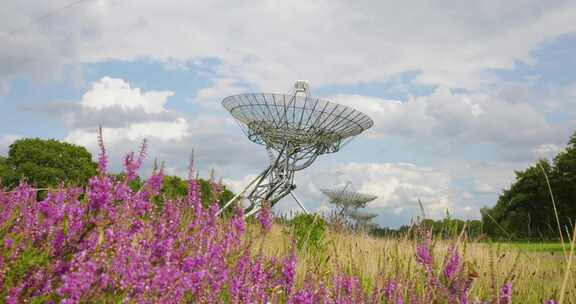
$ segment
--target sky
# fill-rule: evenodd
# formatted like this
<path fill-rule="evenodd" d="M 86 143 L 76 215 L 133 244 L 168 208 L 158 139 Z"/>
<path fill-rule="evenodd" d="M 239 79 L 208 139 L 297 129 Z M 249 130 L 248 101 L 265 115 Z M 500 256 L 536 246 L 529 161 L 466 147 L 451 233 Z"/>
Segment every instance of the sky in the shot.
<path fill-rule="evenodd" d="M 478 219 L 480 207 L 494 206 L 499 194 L 513 182 L 516 170 L 522 170 L 539 158 L 550 158 L 563 148 L 576 126 L 576 1 L 343 1 L 293 1 L 87 0 L 79 2 L 68 0 L 4 0 L 0 16 L 0 155 L 5 155 L 12 141 L 25 137 L 53 138 L 81 145 L 96 155 L 96 129 L 102 124 L 105 143 L 115 171 L 121 170 L 121 156 L 136 149 L 145 137 L 149 143 L 148 160 L 140 175 L 149 175 L 154 159 L 165 162 L 167 173 L 185 177 L 192 148 L 199 175 L 207 177 L 212 169 L 232 189 L 238 191 L 267 165 L 266 149 L 245 139 L 236 123 L 219 103 L 226 96 L 248 92 L 286 93 L 298 78 L 310 81 L 312 95 L 358 109 L 374 119 L 374 125 L 336 153 L 320 156 L 310 168 L 297 172 L 295 192 L 310 210 L 325 212 L 332 208 L 319 189 L 340 187 L 350 180 L 357 191 L 379 196 L 367 206 L 367 211 L 379 214 L 375 221 L 382 226 L 398 227 L 419 214 L 417 200 L 421 199 L 428 217 L 440 219 L 448 212 L 457 218 Z M 298 206 L 287 197 L 276 206 L 276 213 L 296 210 Z"/>

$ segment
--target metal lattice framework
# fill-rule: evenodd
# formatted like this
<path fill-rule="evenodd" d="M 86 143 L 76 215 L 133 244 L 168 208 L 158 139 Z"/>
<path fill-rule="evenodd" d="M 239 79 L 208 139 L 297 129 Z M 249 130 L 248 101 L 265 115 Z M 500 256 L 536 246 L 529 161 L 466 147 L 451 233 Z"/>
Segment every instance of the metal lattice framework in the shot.
<path fill-rule="evenodd" d="M 290 193 L 306 213 L 307 211 L 291 191 L 296 188 L 293 181 L 295 172 L 306 168 L 312 164 L 319 155 L 337 152 L 355 136 L 361 133 L 373 125 L 373 120 L 363 113 L 346 106 L 315 98 L 310 97 L 308 81 L 297 81 L 293 89 L 286 94 L 254 93 L 235 95 L 227 97 L 222 101 L 222 105 L 236 120 L 245 134 L 252 142 L 266 146 L 270 156 L 270 165 L 241 192 L 223 207 L 221 211 L 246 192 L 249 205 L 246 211 L 248 215 L 255 213 L 261 206 L 264 201 L 272 205 Z"/>
<path fill-rule="evenodd" d="M 349 180 L 343 188 L 331 189 L 321 189 L 320 191 L 330 199 L 330 203 L 336 205 L 340 209 L 338 213 L 340 215 L 344 215 L 348 213 L 348 211 L 357 209 L 365 207 L 368 202 L 375 200 L 378 197 L 374 195 L 360 193 L 355 191 L 354 187 Z"/>

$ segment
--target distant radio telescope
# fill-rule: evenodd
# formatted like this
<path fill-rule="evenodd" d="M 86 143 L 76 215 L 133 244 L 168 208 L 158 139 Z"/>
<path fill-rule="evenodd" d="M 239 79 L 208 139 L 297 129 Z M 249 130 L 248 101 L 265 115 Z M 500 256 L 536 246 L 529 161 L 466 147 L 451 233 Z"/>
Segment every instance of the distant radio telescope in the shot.
<path fill-rule="evenodd" d="M 221 212 L 239 197 L 247 193 L 245 197 L 250 204 L 245 210 L 246 217 L 259 211 L 265 201 L 272 206 L 289 193 L 307 214 L 306 209 L 292 192 L 295 188 L 294 177 L 295 172 L 306 168 L 312 164 L 319 155 L 336 152 L 354 137 L 372 126 L 373 122 L 371 118 L 361 112 L 346 106 L 328 101 L 310 97 L 309 85 L 308 81 L 297 81 L 294 86 L 287 94 L 255 93 L 240 94 L 227 97 L 222 101 L 222 105 L 235 118 L 244 133 L 252 142 L 266 146 L 270 156 L 270 164 L 240 192 L 222 207 Z"/>
<path fill-rule="evenodd" d="M 342 216 L 348 214 L 348 212 L 361 208 L 365 207 L 368 202 L 375 200 L 378 197 L 374 195 L 360 193 L 355 190 L 351 182 L 349 180 L 343 188 L 331 189 L 321 189 L 320 191 L 329 198 L 330 202 L 338 207 L 338 215 Z"/>
<path fill-rule="evenodd" d="M 356 221 L 357 226 L 361 228 L 365 228 L 369 226 L 370 222 L 373 218 L 377 216 L 377 214 L 363 211 L 351 211 L 349 214 L 350 217 Z"/>

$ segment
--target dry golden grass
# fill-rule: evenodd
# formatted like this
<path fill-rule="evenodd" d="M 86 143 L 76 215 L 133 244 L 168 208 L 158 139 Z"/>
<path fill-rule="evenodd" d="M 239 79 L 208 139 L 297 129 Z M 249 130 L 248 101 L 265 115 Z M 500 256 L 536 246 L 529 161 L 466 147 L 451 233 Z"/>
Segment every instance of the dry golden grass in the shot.
<path fill-rule="evenodd" d="M 445 254 L 450 246 L 457 243 L 464 261 L 470 262 L 479 274 L 471 290 L 471 295 L 483 298 L 489 294 L 494 294 L 494 288 L 499 288 L 504 282 L 512 280 L 514 287 L 514 303 L 540 303 L 551 298 L 558 299 L 566 270 L 566 258 L 562 252 L 538 251 L 529 251 L 513 245 L 500 243 L 494 244 L 462 240 L 435 240 L 433 247 L 436 268 L 442 267 Z M 297 277 L 300 283 L 309 275 L 328 277 L 337 270 L 360 276 L 363 285 L 367 288 L 374 286 L 382 278 L 393 278 L 398 274 L 405 278 L 414 278 L 414 281 L 423 281 L 423 272 L 415 260 L 416 244 L 415 240 L 390 238 L 375 238 L 362 233 L 340 232 L 327 230 L 324 250 L 305 250 L 298 253 Z M 255 251 L 261 251 L 268 256 L 282 256 L 288 253 L 291 247 L 291 239 L 283 225 L 276 224 L 264 238 L 256 226 L 250 226 L 248 236 L 253 242 Z M 572 266 L 567 284 L 563 303 L 576 303 L 576 267 Z"/>

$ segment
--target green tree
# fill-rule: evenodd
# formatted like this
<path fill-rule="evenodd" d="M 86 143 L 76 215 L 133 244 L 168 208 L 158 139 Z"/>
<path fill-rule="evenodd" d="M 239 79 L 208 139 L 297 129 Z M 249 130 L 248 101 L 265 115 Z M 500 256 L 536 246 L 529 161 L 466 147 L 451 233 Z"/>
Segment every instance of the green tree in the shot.
<path fill-rule="evenodd" d="M 17 185 L 20 179 L 24 178 L 33 186 L 41 188 L 57 186 L 62 181 L 69 185 L 85 185 L 90 177 L 96 174 L 96 165 L 92 160 L 91 154 L 83 147 L 54 140 L 44 140 L 36 138 L 29 138 L 16 140 L 9 148 L 8 158 L 0 161 L 0 176 L 4 186 L 11 187 Z"/>
<path fill-rule="evenodd" d="M 540 160 L 539 162 L 523 171 L 516 172 L 516 179 L 509 189 L 503 191 L 498 200 L 494 208 L 487 210 L 484 218 L 487 228 L 487 232 L 494 236 L 509 238 L 523 239 L 528 238 L 552 238 L 558 235 L 557 229 L 554 229 L 555 225 L 554 213 L 544 173 L 551 178 L 552 169 L 551 165 L 545 160 Z"/>
<path fill-rule="evenodd" d="M 208 206 L 212 201 L 217 200 L 221 206 L 231 199 L 235 194 L 223 186 L 214 183 L 204 179 L 199 179 L 201 198 L 204 206 Z M 169 175 L 163 177 L 162 193 L 166 195 L 169 198 L 185 197 L 188 192 L 188 181 L 175 176 L 167 176 Z M 222 187 L 219 194 L 214 193 L 217 187 Z"/>
<path fill-rule="evenodd" d="M 96 175 L 97 164 L 92 161 L 92 155 L 83 147 L 54 140 L 35 139 L 19 139 L 10 146 L 8 158 L 0 156 L 0 184 L 9 188 L 16 186 L 21 179 L 25 179 L 34 186 L 40 188 L 49 188 L 57 186 L 62 181 L 68 185 L 85 185 L 91 176 Z M 206 206 L 216 199 L 221 205 L 231 199 L 235 195 L 224 187 L 203 179 L 199 179 L 202 203 Z M 188 182 L 176 176 L 165 175 L 163 181 L 162 193 L 168 198 L 186 197 L 188 190 Z M 142 179 L 138 178 L 130 183 L 132 190 L 136 191 L 142 187 L 143 183 Z M 112 174 L 115 179 L 123 179 L 124 173 Z M 219 195 L 214 194 L 214 190 L 219 190 Z"/>
<path fill-rule="evenodd" d="M 553 177 L 552 186 L 556 202 L 561 227 L 568 227 L 569 230 L 574 227 L 576 218 L 576 132 L 571 137 L 565 150 L 559 153 L 554 160 L 555 166 L 552 173 Z"/>
<path fill-rule="evenodd" d="M 12 179 L 13 172 L 12 171 L 9 166 L 7 162 L 7 158 L 5 157 L 0 156 L 0 185 L 3 185 L 5 180 L 9 180 Z"/>
<path fill-rule="evenodd" d="M 441 220 L 425 219 L 421 221 L 420 226 L 432 230 L 434 234 L 438 237 L 450 239 L 457 238 L 463 232 L 467 237 L 475 239 L 481 236 L 482 232 L 482 225 L 481 221 L 475 220 L 463 220 L 451 218 L 447 213 L 447 217 Z"/>
<path fill-rule="evenodd" d="M 554 239 L 559 238 L 561 232 L 567 239 L 568 231 L 572 231 L 576 220 L 576 132 L 570 139 L 565 150 L 556 155 L 552 164 L 546 160 L 540 160 L 532 166 L 522 171 L 516 172 L 516 179 L 508 189 L 504 190 L 493 208 L 486 208 L 482 209 L 484 228 L 485 232 L 494 237 L 544 239 Z M 555 204 L 553 204 L 550 191 L 553 193 Z"/>

